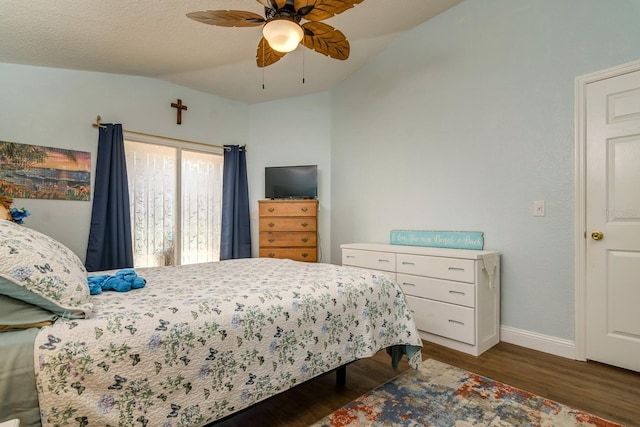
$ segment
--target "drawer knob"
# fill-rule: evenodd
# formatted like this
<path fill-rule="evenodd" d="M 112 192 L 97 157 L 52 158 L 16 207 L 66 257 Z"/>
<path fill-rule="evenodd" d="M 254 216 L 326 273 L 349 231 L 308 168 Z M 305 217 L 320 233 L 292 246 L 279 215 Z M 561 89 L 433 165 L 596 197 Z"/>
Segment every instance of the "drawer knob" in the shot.
<path fill-rule="evenodd" d="M 309 254 L 307 253 L 303 253 L 301 254 L 302 256 L 303 257 L 305 258 L 308 257 Z"/>
<path fill-rule="evenodd" d="M 385 259 L 378 259 L 378 262 L 389 262 L 389 260 Z"/>
<path fill-rule="evenodd" d="M 306 237 L 304 237 L 300 240 L 303 240 L 301 241 L 305 243 L 308 242 L 309 239 Z"/>
<path fill-rule="evenodd" d="M 300 224 L 303 226 L 301 227 L 307 227 L 309 224 L 305 222 L 305 223 Z"/>
<path fill-rule="evenodd" d="M 300 209 L 303 211 L 301 212 L 307 212 L 308 210 L 308 208 L 304 207 Z"/>
<path fill-rule="evenodd" d="M 449 319 L 448 322 L 450 323 L 464 326 L 464 322 L 459 321 L 451 319 Z"/>
<path fill-rule="evenodd" d="M 269 223 L 268 225 L 269 227 L 273 227 L 276 225 L 273 223 Z"/>
<path fill-rule="evenodd" d="M 404 262 L 401 264 L 406 265 L 412 265 L 412 266 L 416 264 L 412 262 Z"/>
<path fill-rule="evenodd" d="M 454 294 L 463 295 L 464 297 L 465 293 L 464 292 L 452 290 L 449 290 L 449 294 Z"/>
<path fill-rule="evenodd" d="M 403 286 L 408 286 L 415 287 L 416 285 L 412 283 L 404 282 L 403 281 Z"/>
<path fill-rule="evenodd" d="M 270 212 L 274 212 L 276 210 L 273 208 L 268 208 L 269 213 Z"/>
<path fill-rule="evenodd" d="M 275 254 L 274 253 L 270 253 L 267 255 L 271 258 L 274 258 L 275 256 Z"/>
<path fill-rule="evenodd" d="M 464 272 L 464 268 L 456 267 L 449 267 L 448 270 L 451 271 L 460 271 Z"/>
<path fill-rule="evenodd" d="M 271 243 L 275 242 L 275 239 L 271 238 L 273 239 L 269 239 L 267 240 Z"/>

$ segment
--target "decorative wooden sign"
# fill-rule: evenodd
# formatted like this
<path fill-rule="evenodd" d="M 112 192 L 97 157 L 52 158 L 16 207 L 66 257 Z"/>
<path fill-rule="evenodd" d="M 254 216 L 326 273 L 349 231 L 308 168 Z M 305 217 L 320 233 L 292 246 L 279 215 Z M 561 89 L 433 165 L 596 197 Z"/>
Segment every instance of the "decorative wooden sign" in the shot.
<path fill-rule="evenodd" d="M 484 245 L 483 232 L 449 231 L 423 231 L 401 230 L 391 230 L 390 243 L 396 245 L 416 246 L 446 248 L 482 250 Z"/>

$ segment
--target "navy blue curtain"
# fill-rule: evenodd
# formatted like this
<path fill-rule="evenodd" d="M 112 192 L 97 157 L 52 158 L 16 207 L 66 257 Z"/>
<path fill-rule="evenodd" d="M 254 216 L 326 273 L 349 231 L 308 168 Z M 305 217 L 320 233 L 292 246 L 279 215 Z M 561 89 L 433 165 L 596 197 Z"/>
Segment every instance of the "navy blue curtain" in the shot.
<path fill-rule="evenodd" d="M 87 271 L 98 271 L 133 267 L 133 257 L 129 202 L 128 185 L 122 126 L 118 124 L 105 124 L 106 128 L 99 128 L 99 138 L 95 177 L 93 204 L 89 238 L 85 264 Z"/>
<path fill-rule="evenodd" d="M 250 215 L 246 163 L 246 150 L 239 146 L 225 146 L 224 157 L 222 206 L 222 216 L 220 258 L 222 260 L 244 258 L 251 258 L 251 250 Z"/>

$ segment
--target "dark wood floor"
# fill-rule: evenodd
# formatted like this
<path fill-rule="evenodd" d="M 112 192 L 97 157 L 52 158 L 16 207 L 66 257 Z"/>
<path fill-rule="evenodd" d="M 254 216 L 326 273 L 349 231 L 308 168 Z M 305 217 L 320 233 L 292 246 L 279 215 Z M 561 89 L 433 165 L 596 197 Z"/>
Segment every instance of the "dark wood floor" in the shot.
<path fill-rule="evenodd" d="M 627 426 L 640 426 L 640 373 L 625 370 L 593 362 L 580 362 L 505 343 L 501 343 L 478 357 L 472 356 L 424 341 L 423 359 L 432 358 L 522 389 Z M 383 350 L 374 357 L 353 363 L 347 368 L 347 382 L 345 388 L 336 388 L 335 375 L 329 374 L 315 379 L 257 405 L 235 416 L 213 425 L 220 427 L 260 426 L 279 427 L 305 427 L 324 417 L 357 397 L 409 369 L 407 362 L 402 361 L 397 371 L 392 370 L 388 355 Z"/>

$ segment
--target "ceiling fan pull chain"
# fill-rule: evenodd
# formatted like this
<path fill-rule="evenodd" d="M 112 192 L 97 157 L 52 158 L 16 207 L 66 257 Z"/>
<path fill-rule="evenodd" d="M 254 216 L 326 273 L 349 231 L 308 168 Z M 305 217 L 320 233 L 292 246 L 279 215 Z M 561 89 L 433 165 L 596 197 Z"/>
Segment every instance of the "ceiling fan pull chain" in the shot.
<path fill-rule="evenodd" d="M 262 70 L 262 88 L 264 91 L 265 87 L 265 68 L 263 65 Z M 263 37 L 262 40 L 262 63 L 264 64 L 265 49 L 264 46 L 265 41 Z"/>
<path fill-rule="evenodd" d="M 305 60 L 304 49 L 301 50 L 302 54 L 302 84 L 306 83 L 305 82 Z"/>

